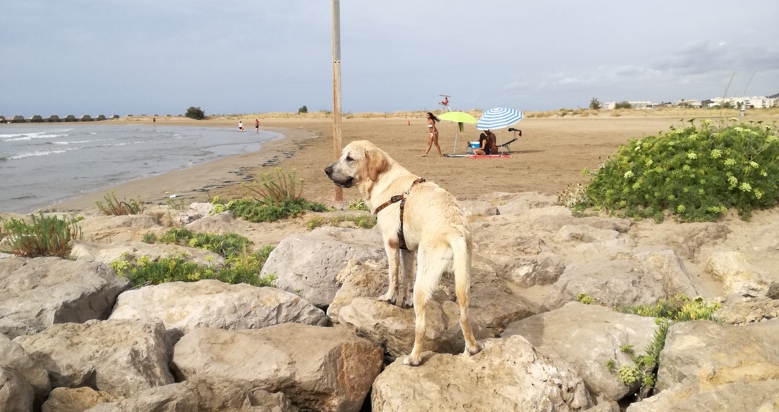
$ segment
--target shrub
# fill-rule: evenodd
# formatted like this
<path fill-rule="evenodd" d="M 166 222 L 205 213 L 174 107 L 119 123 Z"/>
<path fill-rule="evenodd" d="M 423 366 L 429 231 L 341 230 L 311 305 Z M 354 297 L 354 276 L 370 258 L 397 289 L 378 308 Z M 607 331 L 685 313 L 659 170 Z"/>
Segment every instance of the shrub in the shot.
<path fill-rule="evenodd" d="M 598 99 L 593 97 L 589 105 L 589 108 L 593 110 L 599 110 L 602 108 L 602 104 Z"/>
<path fill-rule="evenodd" d="M 203 110 L 200 109 L 200 107 L 189 107 L 186 112 L 185 115 L 186 117 L 197 120 L 201 120 L 205 118 L 205 114 Z"/>
<path fill-rule="evenodd" d="M 746 221 L 753 210 L 774 207 L 779 199 L 779 184 L 775 178 L 779 173 L 779 145 L 774 128 L 760 123 L 715 127 L 706 119 L 699 128 L 690 120 L 690 125 L 681 129 L 672 128 L 668 133 L 634 140 L 622 147 L 596 171 L 591 172 L 592 178 L 586 189 L 586 199 L 573 208 L 580 210 L 587 207 L 594 207 L 610 213 L 629 217 L 663 219 L 666 211 L 675 215 L 682 221 L 716 221 L 730 208 L 735 208 Z"/>
<path fill-rule="evenodd" d="M 118 201 L 113 190 L 109 193 L 104 195 L 103 197 L 107 205 L 103 205 L 102 201 L 97 201 L 95 202 L 99 210 L 106 215 L 133 215 L 142 213 L 144 209 L 144 205 L 140 198 L 136 200 L 131 200 L 128 202 L 124 200 Z"/>
<path fill-rule="evenodd" d="M 368 207 L 365 203 L 363 199 L 357 199 L 357 200 L 350 202 L 348 206 L 347 207 L 348 210 L 369 211 Z"/>
<path fill-rule="evenodd" d="M 37 218 L 33 213 L 29 223 L 22 220 L 12 219 L 7 221 L 1 220 L 4 235 L 1 237 L 7 237 L 6 242 L 10 248 L 10 252 L 17 256 L 22 257 L 55 256 L 65 258 L 69 256 L 72 246 L 71 240 L 82 238 L 82 232 L 77 223 L 79 219 L 61 219 L 55 216 L 44 216 L 40 212 Z"/>
<path fill-rule="evenodd" d="M 341 226 L 343 223 L 348 222 L 361 228 L 368 229 L 373 228 L 376 224 L 377 220 L 375 216 L 365 215 L 352 216 L 348 215 L 341 215 L 331 218 L 316 217 L 308 220 L 307 227 L 311 230 L 326 225 L 337 226 Z"/>
<path fill-rule="evenodd" d="M 298 114 L 303 114 L 308 113 L 307 105 L 306 107 L 305 105 L 298 109 Z"/>
<path fill-rule="evenodd" d="M 623 102 L 619 102 L 615 103 L 615 109 L 631 109 L 632 107 L 632 106 L 629 102 L 625 101 L 621 101 Z"/>
<path fill-rule="evenodd" d="M 233 233 L 224 234 L 204 233 L 196 233 L 184 228 L 178 229 L 174 228 L 169 230 L 158 240 L 162 243 L 168 243 L 203 249 L 216 253 L 226 258 L 242 253 L 251 243 L 249 239 L 243 236 Z"/>

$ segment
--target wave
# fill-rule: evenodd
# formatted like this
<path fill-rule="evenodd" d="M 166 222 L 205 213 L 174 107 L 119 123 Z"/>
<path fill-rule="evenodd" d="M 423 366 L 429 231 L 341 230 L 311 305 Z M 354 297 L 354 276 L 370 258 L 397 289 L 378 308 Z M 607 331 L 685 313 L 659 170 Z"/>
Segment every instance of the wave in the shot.
<path fill-rule="evenodd" d="M 94 142 L 93 140 L 85 140 L 81 141 L 74 141 L 70 142 L 66 141 L 59 141 L 47 142 L 47 144 L 62 145 L 78 144 L 82 144 Z"/>
<path fill-rule="evenodd" d="M 20 141 L 27 141 L 35 139 L 65 137 L 70 136 L 67 134 L 44 134 L 47 132 L 40 132 L 36 133 L 27 133 L 8 135 L 0 135 L 0 138 L 3 138 L 3 141 L 7 142 Z"/>
<path fill-rule="evenodd" d="M 37 157 L 50 155 L 54 154 L 58 154 L 74 150 L 78 150 L 80 148 L 64 148 L 66 149 L 52 150 L 38 150 L 31 152 L 27 152 L 16 155 L 9 157 L 9 160 L 16 160 L 31 157 Z"/>

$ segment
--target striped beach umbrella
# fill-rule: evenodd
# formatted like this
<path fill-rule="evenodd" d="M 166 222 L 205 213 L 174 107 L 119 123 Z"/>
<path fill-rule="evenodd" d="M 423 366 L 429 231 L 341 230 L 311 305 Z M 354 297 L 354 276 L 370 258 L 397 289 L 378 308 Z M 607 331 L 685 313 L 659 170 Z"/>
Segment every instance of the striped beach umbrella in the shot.
<path fill-rule="evenodd" d="M 489 130 L 505 128 L 516 123 L 522 119 L 522 113 L 516 110 L 507 108 L 495 108 L 485 111 L 478 121 L 476 127 L 479 130 Z"/>

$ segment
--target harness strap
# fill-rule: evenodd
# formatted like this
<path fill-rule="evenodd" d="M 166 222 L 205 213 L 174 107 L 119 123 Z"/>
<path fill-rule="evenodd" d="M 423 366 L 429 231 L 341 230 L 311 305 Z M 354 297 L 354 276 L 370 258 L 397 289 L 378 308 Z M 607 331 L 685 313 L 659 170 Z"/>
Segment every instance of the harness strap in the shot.
<path fill-rule="evenodd" d="M 406 198 L 415 184 L 426 182 L 424 178 L 419 178 L 414 181 L 404 193 L 400 195 L 394 195 L 388 201 L 377 207 L 373 214 L 377 214 L 385 208 L 393 203 L 400 202 L 399 206 L 400 210 L 399 216 L 400 220 L 400 224 L 398 232 L 398 247 L 401 249 L 407 250 L 407 248 L 403 232 L 404 218 L 404 207 Z"/>

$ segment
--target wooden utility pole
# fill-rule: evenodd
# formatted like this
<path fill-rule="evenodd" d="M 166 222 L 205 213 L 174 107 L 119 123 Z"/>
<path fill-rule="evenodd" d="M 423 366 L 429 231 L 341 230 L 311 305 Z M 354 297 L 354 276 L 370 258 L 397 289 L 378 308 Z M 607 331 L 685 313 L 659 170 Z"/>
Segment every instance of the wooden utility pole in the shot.
<path fill-rule="evenodd" d="M 341 103 L 341 70 L 340 33 L 340 0 L 332 0 L 332 31 L 333 71 L 333 149 L 334 159 L 339 159 L 342 146 L 342 126 Z M 343 201 L 343 189 L 335 185 L 335 201 L 339 202 Z"/>

